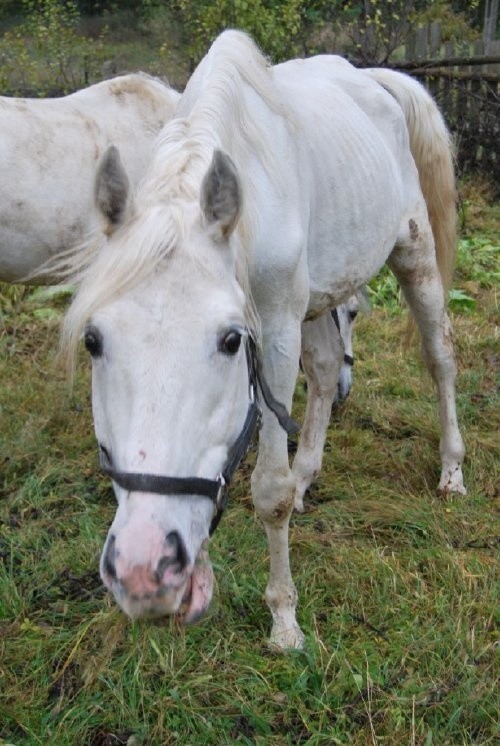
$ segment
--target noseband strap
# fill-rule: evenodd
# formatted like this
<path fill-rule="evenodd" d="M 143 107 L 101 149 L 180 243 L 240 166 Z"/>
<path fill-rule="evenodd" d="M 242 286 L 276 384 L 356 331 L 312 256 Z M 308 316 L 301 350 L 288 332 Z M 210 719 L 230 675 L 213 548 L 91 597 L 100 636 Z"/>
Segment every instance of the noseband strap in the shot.
<path fill-rule="evenodd" d="M 248 451 L 255 432 L 260 426 L 262 413 L 258 400 L 257 387 L 261 390 L 266 405 L 273 411 L 282 427 L 289 434 L 297 432 L 300 426 L 291 418 L 284 405 L 274 398 L 263 375 L 260 358 L 253 338 L 249 334 L 246 345 L 246 352 L 249 380 L 249 393 L 250 401 L 245 421 L 238 437 L 229 450 L 226 462 L 220 474 L 213 480 L 200 477 L 174 477 L 144 473 L 115 471 L 108 453 L 104 448 L 100 448 L 100 464 L 103 471 L 118 485 L 129 492 L 145 492 L 163 495 L 194 495 L 207 497 L 214 503 L 216 510 L 209 529 L 210 536 L 219 523 L 228 500 L 227 488 L 233 477 L 236 470 Z"/>

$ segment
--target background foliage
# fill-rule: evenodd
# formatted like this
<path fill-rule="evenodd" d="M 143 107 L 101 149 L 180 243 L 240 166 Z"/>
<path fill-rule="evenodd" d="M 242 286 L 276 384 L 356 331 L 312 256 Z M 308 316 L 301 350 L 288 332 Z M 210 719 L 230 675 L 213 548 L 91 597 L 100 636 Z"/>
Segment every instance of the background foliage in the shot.
<path fill-rule="evenodd" d="M 24 0 L 14 3 L 9 0 L 0 0 L 0 18 L 5 32 L 0 42 L 0 87 L 5 91 L 38 91 L 43 94 L 55 89 L 66 91 L 98 79 L 104 60 L 114 54 L 113 39 L 107 39 L 108 24 L 119 35 L 144 39 L 151 48 L 151 72 L 157 73 L 180 49 L 188 71 L 197 63 L 215 37 L 225 28 L 237 27 L 249 32 L 273 61 L 279 61 L 291 56 L 331 51 L 339 47 L 361 62 L 380 65 L 403 43 L 410 28 L 437 18 L 442 22 L 443 40 L 472 40 L 480 34 L 484 13 L 484 0 L 457 2 L 446 0 L 366 0 L 362 3 L 345 0 L 168 0 L 128 0 L 119 3 L 88 0 Z"/>
<path fill-rule="evenodd" d="M 100 68 L 102 48 L 99 42 L 83 36 L 79 32 L 80 15 L 77 3 L 72 0 L 61 2 L 54 0 L 22 0 L 20 8 L 23 12 L 21 21 L 5 32 L 0 40 L 0 55 L 2 63 L 0 67 L 0 88 L 5 92 L 14 92 L 19 89 L 26 95 L 46 95 L 54 91 L 68 93 L 87 84 L 98 75 Z"/>

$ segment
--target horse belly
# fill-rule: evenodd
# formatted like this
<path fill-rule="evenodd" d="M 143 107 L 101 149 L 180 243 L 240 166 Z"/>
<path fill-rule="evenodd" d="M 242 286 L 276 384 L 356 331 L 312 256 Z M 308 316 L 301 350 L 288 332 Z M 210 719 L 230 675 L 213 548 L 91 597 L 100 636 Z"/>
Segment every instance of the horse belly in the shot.
<path fill-rule="evenodd" d="M 314 316 L 328 308 L 342 303 L 380 270 L 391 252 L 397 239 L 404 203 L 403 191 L 398 172 L 379 151 L 365 151 L 363 159 L 350 159 L 344 162 L 329 162 L 323 157 L 318 161 L 314 170 L 315 187 L 312 192 L 307 251 L 310 288 L 308 316 Z"/>

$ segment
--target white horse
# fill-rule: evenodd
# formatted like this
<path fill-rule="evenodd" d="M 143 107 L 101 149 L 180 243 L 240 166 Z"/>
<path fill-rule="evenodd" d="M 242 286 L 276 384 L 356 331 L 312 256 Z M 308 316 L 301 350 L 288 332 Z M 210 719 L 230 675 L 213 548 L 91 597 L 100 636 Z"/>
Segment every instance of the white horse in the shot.
<path fill-rule="evenodd" d="M 104 207 L 115 203 L 119 219 L 109 223 L 109 238 L 87 249 L 88 264 L 76 273 L 77 293 L 66 317 L 61 344 L 72 362 L 82 330 L 92 361 L 94 423 L 104 469 L 113 479 L 118 506 L 101 558 L 101 575 L 126 613 L 133 617 L 178 613 L 185 622 L 194 621 L 211 603 L 213 576 L 207 548 L 209 534 L 224 507 L 224 484 L 230 479 L 259 420 L 257 388 L 264 398 L 257 463 L 251 480 L 254 505 L 263 522 L 269 542 L 270 576 L 265 595 L 273 617 L 271 642 L 281 648 L 301 646 L 304 640 L 295 615 L 297 596 L 289 566 L 288 523 L 296 494 L 302 494 L 316 474 L 341 363 L 330 308 L 344 302 L 387 262 L 397 276 L 420 329 L 425 359 L 438 388 L 441 429 L 441 491 L 464 493 L 461 466 L 464 450 L 455 414 L 455 363 L 437 255 L 454 253 L 453 240 L 435 244 L 428 214 L 451 226 L 454 218 L 454 182 L 449 137 L 439 112 L 422 87 L 402 75 L 390 80 L 391 95 L 371 74 L 356 70 L 340 58 L 326 56 L 288 62 L 271 68 L 250 39 L 238 31 L 223 32 L 196 69 L 171 120 L 160 134 L 147 175 L 134 195 L 127 188 L 127 179 L 115 149 L 104 159 L 96 190 Z M 301 356 L 314 410 L 308 405 L 293 468 L 288 464 L 286 427 Z M 428 212 L 408 134 L 419 141 L 434 196 Z M 393 96 L 402 92 L 411 104 L 408 109 Z"/>
<path fill-rule="evenodd" d="M 119 148 L 131 182 L 136 184 L 144 172 L 151 155 L 151 147 L 160 130 L 173 114 L 179 94 L 161 81 L 143 74 L 130 74 L 105 81 L 64 97 L 52 99 L 30 99 L 0 97 L 0 158 L 3 168 L 0 190 L 0 280 L 11 282 L 27 281 L 36 284 L 50 281 L 50 275 L 34 275 L 42 264 L 79 243 L 91 233 L 120 218 L 113 205 L 108 206 L 106 220 L 96 208 L 94 191 L 96 171 L 101 157 L 112 144 Z"/>

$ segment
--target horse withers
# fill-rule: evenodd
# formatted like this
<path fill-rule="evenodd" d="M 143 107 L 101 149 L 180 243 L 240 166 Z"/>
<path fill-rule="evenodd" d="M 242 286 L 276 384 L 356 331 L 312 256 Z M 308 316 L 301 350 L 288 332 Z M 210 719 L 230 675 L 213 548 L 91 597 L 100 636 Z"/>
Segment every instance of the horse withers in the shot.
<path fill-rule="evenodd" d="M 437 108 L 423 88 L 401 75 L 385 85 L 336 56 L 294 60 L 271 68 L 247 35 L 232 31 L 221 34 L 193 74 L 170 121 L 160 133 L 145 179 L 133 194 L 114 150 L 100 171 L 97 189 L 102 207 L 115 203 L 120 219 L 108 222 L 107 238 L 89 247 L 87 267 L 77 273 L 78 290 L 66 318 L 62 342 L 71 363 L 82 331 L 92 359 L 92 393 L 95 429 L 104 468 L 112 477 L 118 505 L 101 557 L 101 576 L 125 612 L 134 617 L 175 614 L 190 622 L 202 614 L 211 602 L 213 573 L 207 551 L 210 527 L 223 508 L 226 485 L 262 416 L 257 463 L 251 480 L 253 500 L 269 541 L 270 575 L 265 595 L 273 617 L 271 642 L 281 648 L 301 646 L 304 640 L 295 615 L 297 596 L 289 567 L 288 526 L 292 506 L 318 472 L 341 360 L 330 309 L 343 303 L 387 263 L 397 276 L 421 332 L 424 357 L 438 388 L 441 431 L 441 491 L 464 492 L 461 468 L 464 450 L 455 415 L 455 364 L 440 268 L 449 263 L 453 240 L 434 234 L 429 214 L 449 227 L 454 221 L 454 180 L 449 136 Z M 290 469 L 287 451 L 288 418 L 301 355 L 310 396 L 295 459 Z M 425 187 L 418 178 L 421 155 L 427 168 Z"/>

